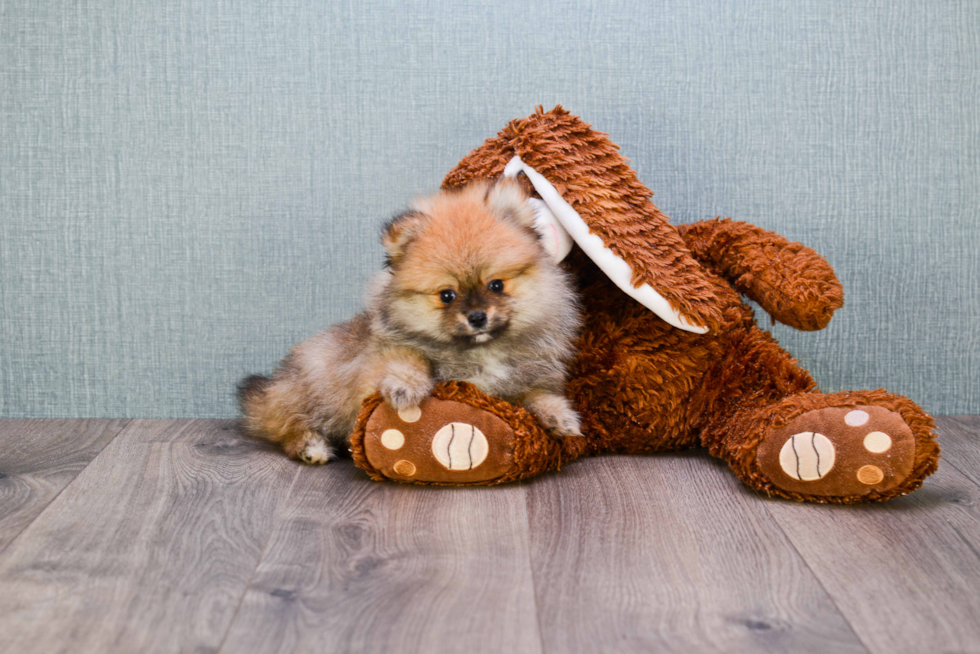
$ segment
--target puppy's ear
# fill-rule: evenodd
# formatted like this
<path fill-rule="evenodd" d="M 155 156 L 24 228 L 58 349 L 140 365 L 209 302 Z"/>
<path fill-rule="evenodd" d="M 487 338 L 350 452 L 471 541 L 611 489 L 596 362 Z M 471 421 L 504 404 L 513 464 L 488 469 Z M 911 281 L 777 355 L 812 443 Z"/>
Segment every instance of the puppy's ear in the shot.
<path fill-rule="evenodd" d="M 395 216 L 383 226 L 381 241 L 387 252 L 388 264 L 394 263 L 404 255 L 410 243 L 421 233 L 429 219 L 428 215 L 416 209 L 409 209 Z"/>
<path fill-rule="evenodd" d="M 535 230 L 535 217 L 533 209 L 528 202 L 529 196 L 518 180 L 514 178 L 499 178 L 488 190 L 485 203 L 492 211 L 506 219 L 513 220 L 521 226 Z"/>

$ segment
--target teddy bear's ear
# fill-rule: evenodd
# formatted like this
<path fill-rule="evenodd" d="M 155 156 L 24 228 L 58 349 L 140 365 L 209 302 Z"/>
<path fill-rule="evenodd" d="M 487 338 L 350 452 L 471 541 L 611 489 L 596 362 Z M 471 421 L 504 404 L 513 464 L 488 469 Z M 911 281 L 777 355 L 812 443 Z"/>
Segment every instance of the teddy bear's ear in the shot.
<path fill-rule="evenodd" d="M 593 131 L 589 126 L 560 107 L 545 113 L 540 107 L 531 117 L 514 121 L 466 157 L 444 180 L 444 188 L 458 187 L 475 179 L 500 176 L 511 163 L 511 173 L 518 166 L 538 193 L 584 251 L 622 289 L 673 326 L 700 334 L 712 330 L 721 322 L 721 304 L 704 269 L 694 259 L 678 232 L 650 200 L 651 194 L 605 134 Z"/>

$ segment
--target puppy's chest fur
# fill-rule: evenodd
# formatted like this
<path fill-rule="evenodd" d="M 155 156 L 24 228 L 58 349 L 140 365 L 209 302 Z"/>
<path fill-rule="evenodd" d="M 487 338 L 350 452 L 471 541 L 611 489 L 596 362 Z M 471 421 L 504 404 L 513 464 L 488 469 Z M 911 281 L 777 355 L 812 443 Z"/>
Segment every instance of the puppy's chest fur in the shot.
<path fill-rule="evenodd" d="M 473 350 L 461 352 L 451 357 L 435 357 L 431 359 L 433 377 L 439 380 L 461 380 L 474 384 L 483 392 L 501 397 L 508 398 L 519 396 L 527 390 L 527 380 L 523 379 L 516 361 L 506 351 L 496 348 L 478 348 Z"/>

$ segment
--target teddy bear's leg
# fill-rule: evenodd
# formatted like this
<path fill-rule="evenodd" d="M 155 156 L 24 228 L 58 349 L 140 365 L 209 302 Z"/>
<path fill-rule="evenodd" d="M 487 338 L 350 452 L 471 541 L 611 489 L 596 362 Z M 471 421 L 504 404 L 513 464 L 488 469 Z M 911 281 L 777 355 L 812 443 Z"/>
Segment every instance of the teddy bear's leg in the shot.
<path fill-rule="evenodd" d="M 708 398 L 712 418 L 702 431 L 702 441 L 713 455 L 724 458 L 741 481 L 758 490 L 801 501 L 844 503 L 886 500 L 913 491 L 936 469 L 939 453 L 930 416 L 908 399 L 882 390 L 821 393 L 813 385 L 810 377 L 769 335 L 754 328 L 734 338 L 731 356 L 743 363 Z"/>
<path fill-rule="evenodd" d="M 560 438 L 547 434 L 526 410 L 482 393 L 473 386 L 463 382 L 448 382 L 437 385 L 431 396 L 417 408 L 397 411 L 375 395 L 365 401 L 351 439 L 351 451 L 356 465 L 366 471 L 374 479 L 438 485 L 490 485 L 519 480 L 548 470 L 555 469 L 585 453 L 589 445 L 584 438 Z"/>

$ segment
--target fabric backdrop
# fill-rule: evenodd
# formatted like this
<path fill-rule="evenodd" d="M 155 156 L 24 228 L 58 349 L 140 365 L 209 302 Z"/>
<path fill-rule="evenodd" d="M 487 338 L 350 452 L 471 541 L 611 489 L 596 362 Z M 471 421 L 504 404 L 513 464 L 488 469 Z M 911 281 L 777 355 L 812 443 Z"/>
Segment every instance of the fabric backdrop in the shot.
<path fill-rule="evenodd" d="M 365 1 L 267 0 L 0 0 L 0 417 L 232 417 L 234 382 L 246 373 L 270 371 L 293 343 L 358 310 L 367 278 L 382 262 L 377 226 L 415 194 L 430 192 L 458 160 L 511 119 L 560 103 L 619 142 L 661 209 L 679 223 L 722 215 L 749 221 L 812 246 L 832 262 L 846 288 L 846 305 L 823 332 L 802 334 L 776 325 L 774 333 L 827 390 L 885 387 L 910 396 L 936 414 L 980 411 L 980 2 L 681 1 L 673 2 Z"/>

